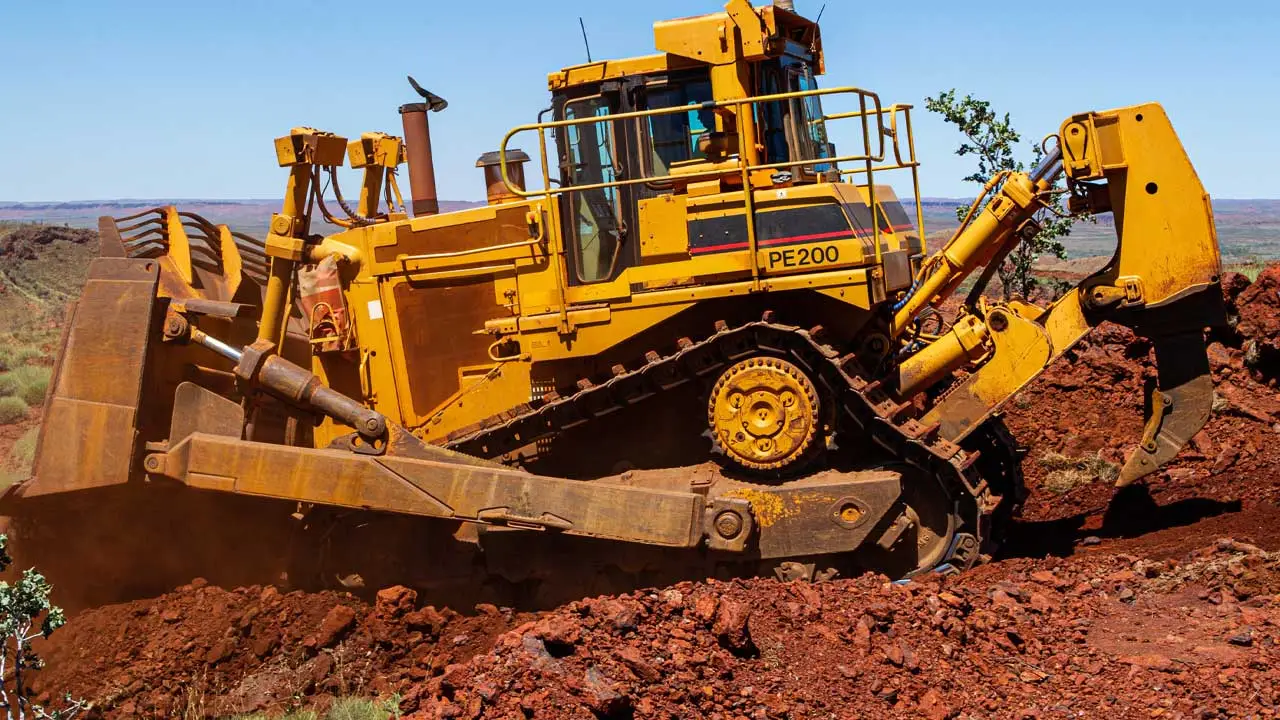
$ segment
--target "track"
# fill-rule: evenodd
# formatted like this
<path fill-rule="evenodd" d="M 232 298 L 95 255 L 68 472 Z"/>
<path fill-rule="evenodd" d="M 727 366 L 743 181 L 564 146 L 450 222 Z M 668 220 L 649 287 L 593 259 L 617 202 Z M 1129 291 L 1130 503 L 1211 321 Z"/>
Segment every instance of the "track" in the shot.
<path fill-rule="evenodd" d="M 944 566 L 965 570 L 994 548 L 993 515 L 1001 507 L 1015 505 L 1023 491 L 1012 440 L 996 423 L 977 434 L 968 450 L 939 436 L 938 426 L 927 427 L 911 418 L 912 404 L 895 402 L 876 381 L 869 380 L 853 355 L 843 355 L 821 340 L 822 328 L 807 329 L 775 322 L 768 312 L 763 320 L 734 327 L 719 323 L 715 333 L 702 341 L 680 340 L 678 352 L 664 356 L 649 352 L 642 366 L 632 370 L 615 366 L 613 377 L 602 383 L 580 382 L 578 391 L 565 397 L 551 392 L 539 405 L 525 405 L 449 436 L 446 447 L 469 455 L 510 460 L 521 447 L 625 409 L 688 384 L 709 381 L 729 365 L 752 356 L 782 357 L 800 366 L 837 408 L 837 439 L 858 442 L 875 449 L 862 458 L 864 468 L 891 465 L 902 468 L 910 484 L 918 524 L 923 527 L 911 568 L 914 572 Z M 899 576 L 903 571 L 896 563 L 876 568 Z M 941 504 L 943 511 L 929 512 Z"/>

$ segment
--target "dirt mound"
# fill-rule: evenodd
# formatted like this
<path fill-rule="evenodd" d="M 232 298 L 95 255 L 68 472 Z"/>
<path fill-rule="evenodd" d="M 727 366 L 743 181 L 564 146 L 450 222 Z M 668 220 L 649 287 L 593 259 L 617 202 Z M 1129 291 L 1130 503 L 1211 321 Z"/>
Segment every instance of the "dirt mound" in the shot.
<path fill-rule="evenodd" d="M 98 714 L 109 717 L 215 717 L 258 711 L 282 712 L 302 704 L 323 710 L 336 696 L 388 696 L 491 647 L 493 638 L 527 618 L 484 605 L 474 617 L 463 617 L 450 610 L 417 609 L 415 592 L 402 587 L 383 590 L 372 607 L 342 593 L 281 593 L 271 586 L 226 591 L 198 580 L 164 597 L 85 611 L 37 649 L 48 662 L 35 687 L 48 699 L 66 692 L 95 702 Z"/>
<path fill-rule="evenodd" d="M 655 717 L 839 718 L 855 707 L 866 716 L 949 718 L 960 716 L 1036 717 L 1067 712 L 1128 716 L 1160 709 L 1171 716 L 1216 717 L 1223 709 L 1242 714 L 1273 708 L 1280 699 L 1280 555 L 1225 539 L 1178 562 L 1149 561 L 1121 555 L 1087 558 L 1048 566 L 1012 562 L 948 580 L 934 578 L 898 585 L 873 576 L 816 585 L 759 580 L 729 583 L 683 584 L 658 592 L 578 602 L 500 636 L 493 650 L 412 689 L 401 705 L 416 718 L 463 717 L 600 718 Z"/>
<path fill-rule="evenodd" d="M 1145 389 L 1157 378 L 1152 344 L 1123 327 L 1104 323 L 1048 370 L 1007 407 L 1007 421 L 1018 442 L 1029 451 L 1023 466 L 1032 492 L 1023 514 L 1027 521 L 1078 519 L 1084 528 L 1100 529 L 1114 493 L 1097 460 L 1114 467 L 1122 465 L 1143 434 Z M 1214 334 L 1208 352 L 1216 393 L 1212 420 L 1173 463 L 1144 482 L 1159 506 L 1195 498 L 1203 501 L 1273 503 L 1280 499 L 1280 480 L 1270 470 L 1280 466 L 1280 400 L 1274 375 L 1250 356 L 1259 354 L 1258 347 L 1273 347 L 1280 327 L 1280 265 L 1271 265 L 1255 284 L 1233 272 L 1223 279 L 1224 292 L 1231 328 Z M 1076 465 L 1075 472 L 1062 473 L 1063 467 Z"/>
<path fill-rule="evenodd" d="M 1274 377 L 1280 374 L 1280 265 L 1274 264 L 1265 268 L 1254 283 L 1242 288 L 1234 304 L 1234 309 L 1239 319 L 1235 329 L 1244 340 L 1243 347 L 1247 363 L 1261 373 Z"/>
<path fill-rule="evenodd" d="M 39 225 L 22 225 L 12 232 L 0 238 L 0 257 L 11 256 L 25 260 L 37 260 L 42 248 L 56 242 L 62 242 L 78 245 L 90 245 L 98 243 L 98 232 L 86 229 Z"/>
<path fill-rule="evenodd" d="M 215 716 L 260 709 L 323 708 L 337 695 L 399 695 L 412 717 L 640 718 L 657 717 L 782 718 L 877 717 L 1211 717 L 1280 713 L 1280 554 L 1280 506 L 1280 395 L 1265 359 L 1280 327 L 1280 267 L 1272 267 L 1254 283 L 1230 274 L 1223 283 L 1232 328 L 1214 334 L 1209 354 L 1218 395 L 1210 424 L 1171 466 L 1134 488 L 1116 493 L 1108 478 L 1142 434 L 1144 385 L 1155 378 L 1152 344 L 1119 326 L 1104 325 L 1040 377 L 1007 410 L 1008 425 L 1028 452 L 1024 464 L 1032 492 L 1004 559 L 952 578 L 929 577 L 898 586 L 874 575 L 814 585 L 759 580 L 681 584 L 658 590 L 578 601 L 536 616 L 482 605 L 466 615 L 416 607 L 412 591 L 389 589 L 372 606 L 340 593 L 302 594 L 257 587 L 230 592 L 197 582 L 165 597 L 84 612 L 42 646 L 49 663 L 38 686 L 51 697 L 66 692 L 96 701 L 101 716 Z"/>

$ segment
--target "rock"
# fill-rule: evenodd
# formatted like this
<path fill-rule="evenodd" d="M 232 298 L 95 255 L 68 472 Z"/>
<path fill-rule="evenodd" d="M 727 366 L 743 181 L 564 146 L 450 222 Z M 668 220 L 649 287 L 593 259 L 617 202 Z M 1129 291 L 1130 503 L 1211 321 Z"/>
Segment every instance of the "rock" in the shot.
<path fill-rule="evenodd" d="M 755 648 L 750 635 L 748 624 L 751 610 L 744 604 L 724 597 L 719 603 L 712 630 L 721 644 L 736 654 L 747 654 L 755 652 Z"/>
<path fill-rule="evenodd" d="M 355 611 L 344 605 L 335 605 L 326 615 L 316 633 L 304 640 L 303 645 L 308 649 L 315 650 L 327 648 L 339 641 L 355 624 L 356 616 Z"/>
<path fill-rule="evenodd" d="M 639 603 L 629 599 L 622 600 L 605 600 L 593 605 L 591 612 L 606 618 L 616 631 L 620 633 L 629 633 L 637 630 L 645 608 Z"/>
<path fill-rule="evenodd" d="M 432 606 L 428 606 L 404 615 L 404 622 L 409 629 L 421 631 L 437 636 L 447 623 L 446 619 Z"/>
<path fill-rule="evenodd" d="M 953 710 L 944 702 L 940 693 L 934 689 L 930 689 L 919 699 L 919 710 L 927 720 L 946 720 L 955 714 Z"/>
<path fill-rule="evenodd" d="M 390 617 L 398 617 L 413 610 L 417 599 L 417 591 L 398 585 L 378 591 L 375 602 L 375 611 Z"/>
<path fill-rule="evenodd" d="M 1053 572 L 1046 570 L 1034 571 L 1030 576 L 1033 581 L 1051 587 L 1056 587 L 1059 581 L 1057 577 Z"/>
<path fill-rule="evenodd" d="M 596 667 L 588 667 L 580 683 L 587 706 L 597 717 L 606 718 L 621 718 L 630 708 L 631 704 L 628 698 L 618 692 L 610 681 Z"/>
<path fill-rule="evenodd" d="M 1122 662 L 1140 668 L 1163 672 L 1171 672 L 1176 669 L 1176 665 L 1170 658 L 1159 654 L 1151 653 L 1146 654 L 1127 656 L 1118 659 Z"/>
<path fill-rule="evenodd" d="M 251 646 L 251 650 L 255 657 L 263 658 L 270 654 L 279 646 L 280 640 L 280 634 L 273 630 L 264 633 L 254 639 Z"/>
<path fill-rule="evenodd" d="M 962 608 L 967 604 L 965 600 L 959 596 L 949 591 L 943 591 L 937 594 L 938 599 L 950 607 L 958 609 Z"/>
<path fill-rule="evenodd" d="M 887 661 L 891 664 L 898 667 L 902 667 L 905 662 L 904 651 L 900 644 L 895 643 L 886 648 L 885 653 Z"/>
<path fill-rule="evenodd" d="M 1080 544 L 1087 547 L 1100 545 L 1102 542 L 1101 538 L 1097 536 L 1088 536 L 1081 540 Z"/>
<path fill-rule="evenodd" d="M 991 594 L 992 603 L 996 606 L 1006 608 L 1012 610 L 1016 610 L 1020 608 L 1019 603 L 1010 595 L 1002 589 L 996 589 Z"/>
<path fill-rule="evenodd" d="M 710 623 L 714 620 L 719 604 L 719 598 L 711 594 L 705 594 L 695 598 L 693 610 L 695 617 L 705 623 Z"/>
<path fill-rule="evenodd" d="M 554 616 L 537 623 L 532 630 L 532 634 L 543 641 L 551 652 L 560 656 L 573 652 L 572 648 L 582 640 L 582 629 L 580 624 L 569 618 Z"/>
<path fill-rule="evenodd" d="M 1121 586 L 1117 594 L 1117 598 L 1122 602 L 1132 603 L 1135 599 L 1135 592 L 1126 586 Z"/>
<path fill-rule="evenodd" d="M 1231 644 L 1242 647 L 1251 647 L 1253 644 L 1253 637 L 1251 632 L 1244 632 L 1232 636 L 1226 641 Z"/>
<path fill-rule="evenodd" d="M 658 668 L 646 660 L 637 648 L 627 646 L 618 651 L 617 658 L 639 679 L 648 683 L 653 683 L 661 678 L 661 673 Z"/>
<path fill-rule="evenodd" d="M 228 638 L 224 638 L 213 645 L 206 654 L 205 658 L 205 662 L 210 665 L 215 665 L 221 663 L 232 655 L 235 647 L 234 641 Z"/>
<path fill-rule="evenodd" d="M 1029 606 L 1032 611 L 1042 614 L 1046 614 L 1058 609 L 1058 603 L 1043 593 L 1036 592 L 1031 594 L 1029 602 Z"/>

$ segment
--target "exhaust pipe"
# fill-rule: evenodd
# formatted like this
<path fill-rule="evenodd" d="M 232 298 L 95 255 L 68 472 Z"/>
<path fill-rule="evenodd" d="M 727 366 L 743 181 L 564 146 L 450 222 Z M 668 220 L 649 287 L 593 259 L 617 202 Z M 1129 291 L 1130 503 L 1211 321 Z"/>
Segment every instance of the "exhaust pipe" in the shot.
<path fill-rule="evenodd" d="M 447 108 L 447 101 L 421 87 L 410 75 L 408 80 L 416 92 L 423 97 L 425 102 L 402 105 L 399 109 L 402 119 L 406 156 L 409 174 L 412 214 L 416 217 L 439 214 L 439 206 L 428 117 L 428 112 L 439 112 Z"/>

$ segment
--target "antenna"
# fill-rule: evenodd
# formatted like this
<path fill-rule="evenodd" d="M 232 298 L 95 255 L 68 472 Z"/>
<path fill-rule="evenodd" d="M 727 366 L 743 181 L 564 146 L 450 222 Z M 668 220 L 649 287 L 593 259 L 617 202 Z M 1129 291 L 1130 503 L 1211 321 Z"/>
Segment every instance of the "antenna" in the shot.
<path fill-rule="evenodd" d="M 579 20 L 585 47 L 586 46 L 587 57 L 588 63 L 593 62 L 588 38 L 586 29 L 585 28 L 585 24 L 582 17 L 580 15 Z"/>
<path fill-rule="evenodd" d="M 810 54 L 816 53 L 818 37 L 816 29 L 814 35 L 810 48 Z M 817 17 L 814 21 L 815 27 L 819 24 L 827 6 L 827 3 L 824 3 Z"/>

